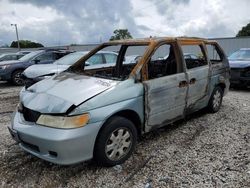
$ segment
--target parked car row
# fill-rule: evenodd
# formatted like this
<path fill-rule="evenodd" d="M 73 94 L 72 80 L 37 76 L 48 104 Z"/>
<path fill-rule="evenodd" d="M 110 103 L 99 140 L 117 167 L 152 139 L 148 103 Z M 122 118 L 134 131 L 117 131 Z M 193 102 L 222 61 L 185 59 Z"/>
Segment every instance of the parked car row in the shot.
<path fill-rule="evenodd" d="M 19 59 L 17 60 L 4 61 L 0 62 L 0 80 L 7 81 L 11 82 L 16 85 L 23 85 L 24 81 L 21 77 L 21 75 L 26 68 L 32 65 L 37 64 L 47 64 L 51 63 L 69 53 L 71 53 L 71 51 L 65 50 L 45 49 L 44 50 L 40 50 L 31 52 L 25 55 Z"/>

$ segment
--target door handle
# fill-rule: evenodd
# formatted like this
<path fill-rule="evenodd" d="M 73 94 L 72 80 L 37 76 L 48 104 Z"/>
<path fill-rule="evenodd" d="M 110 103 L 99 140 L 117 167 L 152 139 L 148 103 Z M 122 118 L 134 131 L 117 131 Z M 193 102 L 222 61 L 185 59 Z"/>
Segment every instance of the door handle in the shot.
<path fill-rule="evenodd" d="M 196 80 L 197 79 L 194 78 L 190 79 L 189 85 L 190 84 L 195 84 Z"/>
<path fill-rule="evenodd" d="M 188 85 L 188 82 L 186 80 L 182 80 L 184 81 L 179 82 L 179 86 L 180 88 L 185 87 L 189 86 Z"/>

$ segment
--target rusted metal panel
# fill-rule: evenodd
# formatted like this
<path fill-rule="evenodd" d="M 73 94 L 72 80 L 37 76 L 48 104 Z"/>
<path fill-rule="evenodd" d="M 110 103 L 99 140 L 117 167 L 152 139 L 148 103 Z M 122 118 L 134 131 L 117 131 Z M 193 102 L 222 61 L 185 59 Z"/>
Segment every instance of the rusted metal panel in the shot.
<path fill-rule="evenodd" d="M 204 66 L 192 69 L 187 71 L 189 82 L 188 94 L 187 101 L 187 107 L 189 110 L 190 111 L 195 111 L 203 107 L 199 106 L 199 102 L 202 102 L 202 99 L 207 96 L 208 92 L 209 78 L 209 66 L 207 65 L 208 66 Z"/>
<path fill-rule="evenodd" d="M 178 117 L 183 117 L 186 103 L 185 101 L 187 93 L 187 87 L 179 87 L 179 83 L 186 80 L 185 73 L 180 73 L 178 74 L 172 75 L 146 81 L 143 82 L 145 90 L 145 126 L 146 132 L 150 130 L 165 124 L 170 121 Z"/>

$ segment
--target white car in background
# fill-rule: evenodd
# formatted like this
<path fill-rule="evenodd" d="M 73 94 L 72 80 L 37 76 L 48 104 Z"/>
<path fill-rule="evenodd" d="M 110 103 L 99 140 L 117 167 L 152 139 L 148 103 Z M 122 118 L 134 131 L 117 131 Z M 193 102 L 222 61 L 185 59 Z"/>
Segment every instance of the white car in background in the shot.
<path fill-rule="evenodd" d="M 34 65 L 27 68 L 23 73 L 23 77 L 25 81 L 25 84 L 26 88 L 32 85 L 37 82 L 50 77 L 61 72 L 62 72 L 67 69 L 73 64 L 78 61 L 78 60 L 89 52 L 90 51 L 79 51 L 77 52 L 71 53 L 59 59 L 53 63 L 52 64 Z M 86 67 L 87 65 L 87 69 L 95 68 L 96 66 L 99 67 L 101 63 L 105 66 L 107 64 L 115 64 L 116 62 L 117 57 L 117 53 L 110 51 L 100 51 L 100 52 L 91 57 L 85 64 Z"/>

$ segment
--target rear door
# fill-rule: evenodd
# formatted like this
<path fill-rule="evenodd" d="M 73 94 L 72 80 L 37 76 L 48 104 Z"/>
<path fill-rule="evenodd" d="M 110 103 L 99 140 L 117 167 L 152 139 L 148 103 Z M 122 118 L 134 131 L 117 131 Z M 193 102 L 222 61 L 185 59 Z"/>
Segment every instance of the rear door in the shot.
<path fill-rule="evenodd" d="M 190 113 L 198 110 L 206 106 L 207 102 L 208 90 L 210 74 L 210 67 L 207 58 L 204 46 L 205 45 L 201 42 L 198 42 L 194 43 L 189 43 L 181 44 L 181 47 L 184 54 L 190 54 L 184 58 L 188 80 L 188 85 L 187 106 L 186 113 Z"/>
<path fill-rule="evenodd" d="M 177 50 L 177 44 L 167 44 L 167 43 L 158 47 L 154 54 L 151 57 L 150 61 L 146 65 L 145 64 L 148 76 L 148 79 L 143 82 L 145 93 L 145 131 L 147 132 L 152 129 L 157 128 L 172 122 L 183 117 L 184 111 L 186 105 L 187 85 L 187 81 L 185 73 L 183 71 L 183 67 L 179 58 L 180 56 Z"/>

